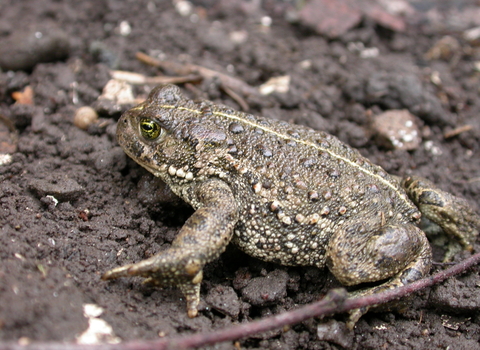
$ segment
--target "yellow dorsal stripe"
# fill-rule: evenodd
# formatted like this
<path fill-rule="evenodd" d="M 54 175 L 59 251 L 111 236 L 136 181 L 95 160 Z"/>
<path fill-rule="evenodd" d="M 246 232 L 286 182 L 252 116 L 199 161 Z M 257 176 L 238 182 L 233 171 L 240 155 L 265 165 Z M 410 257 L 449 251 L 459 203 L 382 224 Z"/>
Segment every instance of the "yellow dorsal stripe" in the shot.
<path fill-rule="evenodd" d="M 400 198 L 404 199 L 406 203 L 413 207 L 414 207 L 404 193 L 398 191 L 398 189 L 390 182 L 378 175 L 364 168 L 352 161 L 335 153 L 312 142 L 294 138 L 286 134 L 280 133 L 259 124 L 233 114 L 228 114 L 216 111 L 212 111 L 212 114 L 218 116 L 233 120 L 239 121 L 246 124 L 260 129 L 268 133 L 274 134 L 274 135 L 285 140 L 290 140 L 316 149 L 327 153 L 334 158 L 341 160 L 353 167 L 358 169 L 368 175 L 377 178 L 381 182 L 392 189 Z M 199 110 L 171 105 L 161 105 L 160 108 L 171 109 L 176 109 L 201 115 L 203 113 Z"/>

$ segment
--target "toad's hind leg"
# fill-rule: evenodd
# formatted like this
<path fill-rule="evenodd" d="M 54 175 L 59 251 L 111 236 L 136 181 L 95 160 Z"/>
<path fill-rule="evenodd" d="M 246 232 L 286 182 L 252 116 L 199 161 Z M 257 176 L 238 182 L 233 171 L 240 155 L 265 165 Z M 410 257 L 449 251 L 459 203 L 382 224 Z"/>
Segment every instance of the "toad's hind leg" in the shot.
<path fill-rule="evenodd" d="M 455 238 L 449 243 L 445 257 L 446 261 L 451 260 L 455 254 L 463 248 L 470 251 L 473 250 L 473 245 L 479 233 L 480 225 L 480 217 L 475 212 L 465 199 L 453 195 L 447 192 L 441 190 L 428 180 L 418 177 L 409 177 L 401 181 L 409 197 L 419 209 L 424 217 L 438 225 L 448 236 Z"/>
<path fill-rule="evenodd" d="M 327 265 L 336 278 L 344 285 L 349 286 L 370 282 L 386 280 L 383 284 L 354 293 L 354 295 L 370 295 L 384 290 L 391 289 L 408 284 L 423 277 L 429 272 L 432 258 L 431 249 L 424 233 L 419 228 L 412 224 L 392 225 L 387 224 L 373 229 L 367 229 L 364 223 L 356 223 L 337 231 L 330 241 L 327 250 Z M 354 310 L 351 314 L 349 325 L 352 326 L 368 309 Z"/>
<path fill-rule="evenodd" d="M 229 186 L 220 180 L 210 180 L 198 186 L 195 190 L 195 195 L 198 201 L 202 206 L 187 220 L 169 249 L 165 250 L 150 258 L 137 263 L 116 268 L 106 272 L 101 278 L 105 280 L 114 279 L 119 277 L 138 276 L 147 277 L 146 281 L 163 286 L 178 286 L 186 297 L 188 316 L 193 317 L 197 316 L 197 308 L 200 298 L 200 286 L 203 276 L 203 266 L 219 256 L 225 249 L 231 238 L 238 215 L 235 199 Z"/>

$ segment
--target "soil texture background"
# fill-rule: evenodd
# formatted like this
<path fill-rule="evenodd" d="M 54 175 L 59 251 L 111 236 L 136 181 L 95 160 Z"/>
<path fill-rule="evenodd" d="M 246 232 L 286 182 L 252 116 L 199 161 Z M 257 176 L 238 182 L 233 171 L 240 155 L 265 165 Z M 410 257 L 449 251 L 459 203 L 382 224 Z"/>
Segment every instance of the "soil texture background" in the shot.
<path fill-rule="evenodd" d="M 289 82 L 287 91 L 276 88 L 271 94 L 243 96 L 249 112 L 330 132 L 394 175 L 416 174 L 428 178 L 443 189 L 466 198 L 480 214 L 480 3 L 476 1 L 394 1 L 402 10 L 391 7 L 378 15 L 365 9 L 381 2 L 363 0 L 359 9 L 346 0 L 301 2 L 273 0 L 263 1 L 203 0 L 192 1 L 4 0 L 0 2 L 0 348 L 7 342 L 65 341 L 73 343 L 85 338 L 91 319 L 102 320 L 111 327 L 109 341 L 147 339 L 208 331 L 280 313 L 319 299 L 338 284 L 327 271 L 309 267 L 286 267 L 257 261 L 232 247 L 205 268 L 200 314 L 194 319 L 187 318 L 184 299 L 177 289 L 158 289 L 143 284 L 135 278 L 104 282 L 99 277 L 109 269 L 146 258 L 168 246 L 193 209 L 168 197 L 161 183 L 125 155 L 115 140 L 116 120 L 136 101 L 113 101 L 103 92 L 115 69 L 149 76 L 175 75 L 140 62 L 135 55 L 139 52 L 171 62 L 196 64 L 235 77 L 255 88 L 278 76 Z M 411 297 L 401 311 L 372 312 L 362 317 L 352 332 L 319 336 L 317 325 L 328 320 L 310 320 L 285 329 L 218 345 L 216 349 L 455 349 L 480 349 L 480 285 L 478 266 L 467 273 Z M 376 117 L 389 110 L 408 110 L 418 133 L 410 135 L 417 143 L 409 149 L 384 142 Z M 240 109 L 242 102 L 227 95 L 216 77 L 180 86 L 192 98 L 205 98 Z M 73 117 L 81 106 L 93 107 L 100 119 L 84 125 Z M 321 4 L 332 7 L 331 28 L 312 25 L 312 17 L 322 18 Z M 132 84 L 132 97 L 143 99 L 156 84 Z M 434 238 L 434 261 L 442 262 L 441 238 Z M 354 6 L 349 15 L 340 19 L 339 4 Z M 458 262 L 472 254 L 462 251 L 453 259 Z M 403 129 L 388 122 L 387 129 Z M 333 317 L 341 324 L 343 314 Z M 432 272 L 443 267 L 437 263 Z"/>

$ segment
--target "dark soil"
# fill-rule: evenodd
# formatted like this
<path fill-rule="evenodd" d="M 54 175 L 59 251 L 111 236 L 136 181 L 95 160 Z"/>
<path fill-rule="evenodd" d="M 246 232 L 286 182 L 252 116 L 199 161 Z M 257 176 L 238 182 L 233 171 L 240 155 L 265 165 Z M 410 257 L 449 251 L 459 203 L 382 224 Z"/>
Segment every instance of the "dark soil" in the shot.
<path fill-rule="evenodd" d="M 202 310 L 196 319 L 188 319 L 181 293 L 175 289 L 162 290 L 143 285 L 140 279 L 122 279 L 106 283 L 99 278 L 108 269 L 144 259 L 168 245 L 192 210 L 179 202 L 162 202 L 163 192 L 157 193 L 158 181 L 122 153 L 115 140 L 115 123 L 121 112 L 132 106 L 98 100 L 113 68 L 154 76 L 160 73 L 135 59 L 136 51 L 177 62 L 191 62 L 237 77 L 255 87 L 273 77 L 287 75 L 291 76 L 290 91 L 260 98 L 250 95 L 246 99 L 252 113 L 302 124 L 331 132 L 395 175 L 417 174 L 429 178 L 446 190 L 467 198 L 477 210 L 480 196 L 480 39 L 465 39 L 465 30 L 480 26 L 479 1 L 410 1 L 415 11 L 406 15 L 407 31 L 398 32 L 380 25 L 369 16 L 337 38 L 327 38 L 300 24 L 287 21 L 296 5 L 287 1 L 246 1 L 210 0 L 194 1 L 190 14 L 183 17 L 170 1 L 113 1 L 3 0 L 0 5 L 0 144 L 0 153 L 11 153 L 11 162 L 3 156 L 0 168 L 0 341 L 73 341 L 89 327 L 82 305 L 95 304 L 105 309 L 100 317 L 112 327 L 115 336 L 123 340 L 144 339 L 207 331 L 278 313 L 318 299 L 335 284 L 328 272 L 312 268 L 289 268 L 260 262 L 231 247 L 219 259 L 206 267 L 202 293 Z M 354 349 L 479 348 L 480 328 L 479 268 L 412 297 L 402 312 L 367 313 L 357 324 L 353 335 L 333 336 L 331 341 L 317 339 L 318 319 L 242 341 L 238 344 L 225 343 L 219 349 L 336 349 L 342 344 Z M 412 151 L 387 149 L 372 134 L 372 117 L 388 109 L 409 109 L 421 126 L 422 143 Z M 235 101 L 221 90 L 217 80 L 211 78 L 184 90 L 193 97 L 204 97 L 239 108 Z M 84 131 L 72 124 L 75 111 L 82 106 L 93 106 L 100 114 L 100 121 Z M 471 129 L 445 139 L 444 133 L 467 124 Z M 153 86 L 135 85 L 135 96 L 144 96 Z M 364 48 L 378 48 L 378 56 L 363 59 Z M 27 93 L 11 95 L 28 87 L 33 90 L 33 103 L 29 103 Z M 443 249 L 434 248 L 434 259 L 441 262 Z M 470 255 L 465 251 L 454 258 L 458 261 Z M 269 27 L 265 21 L 266 15 L 273 20 Z"/>

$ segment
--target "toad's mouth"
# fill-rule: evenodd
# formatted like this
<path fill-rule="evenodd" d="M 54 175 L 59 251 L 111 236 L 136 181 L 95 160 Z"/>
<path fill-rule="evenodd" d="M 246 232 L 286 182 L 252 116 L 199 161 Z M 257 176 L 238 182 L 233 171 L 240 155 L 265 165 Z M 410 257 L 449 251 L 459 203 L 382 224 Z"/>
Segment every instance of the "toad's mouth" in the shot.
<path fill-rule="evenodd" d="M 142 163 L 138 162 L 139 166 L 140 165 L 155 176 L 157 177 L 161 177 L 161 172 L 159 171 L 159 167 L 154 167 L 148 164 L 144 163 Z"/>
<path fill-rule="evenodd" d="M 159 177 L 161 173 L 160 169 L 166 169 L 167 165 L 163 163 L 153 165 L 149 159 L 150 157 L 140 154 L 134 150 L 133 150 L 129 148 L 122 147 L 126 155 L 132 159 L 138 164 L 154 175 L 154 176 Z"/>

